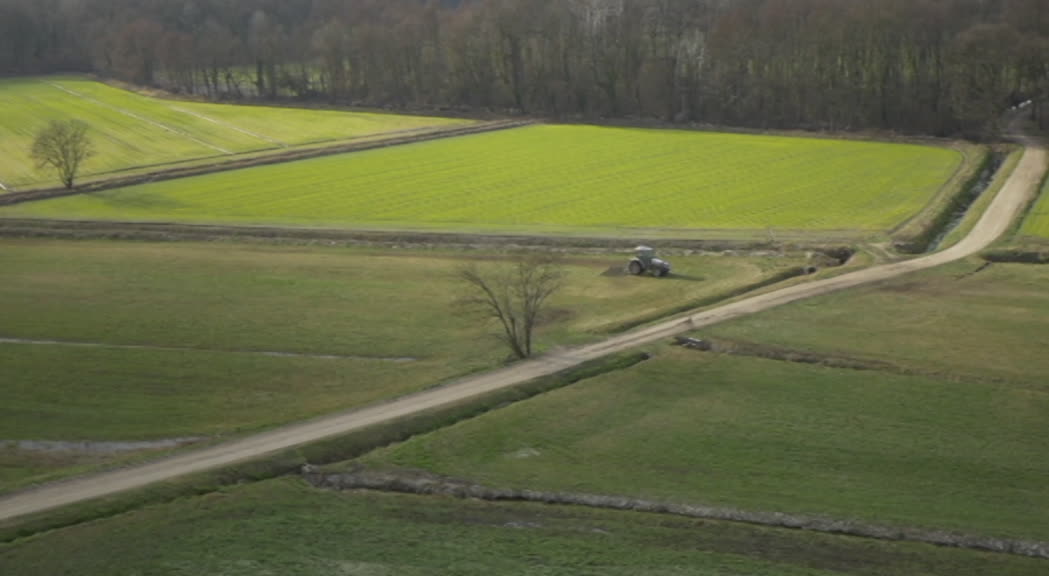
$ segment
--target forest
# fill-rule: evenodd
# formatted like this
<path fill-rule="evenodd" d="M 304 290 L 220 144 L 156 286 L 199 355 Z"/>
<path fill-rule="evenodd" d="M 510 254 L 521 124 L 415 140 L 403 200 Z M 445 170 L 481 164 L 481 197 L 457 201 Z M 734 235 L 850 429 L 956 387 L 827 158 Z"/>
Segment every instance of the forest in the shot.
<path fill-rule="evenodd" d="M 0 75 L 84 72 L 212 99 L 301 100 L 408 110 L 485 111 L 585 120 L 638 119 L 754 128 L 847 131 L 873 130 L 946 136 L 989 137 L 1001 131 L 1001 112 L 1015 105 L 1031 106 L 1041 127 L 1049 127 L 1049 3 L 1045 0 L 0 0 Z"/>

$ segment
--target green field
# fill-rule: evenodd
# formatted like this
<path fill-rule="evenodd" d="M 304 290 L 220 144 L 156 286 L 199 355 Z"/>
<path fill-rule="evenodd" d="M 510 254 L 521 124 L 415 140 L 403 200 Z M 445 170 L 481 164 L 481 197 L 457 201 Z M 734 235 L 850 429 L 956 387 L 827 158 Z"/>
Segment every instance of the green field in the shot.
<path fill-rule="evenodd" d="M 608 232 L 630 228 L 681 231 L 685 229 L 744 229 L 764 232 L 768 228 L 817 231 L 854 230 L 885 232 L 921 210 L 958 168 L 962 156 L 954 150 L 913 145 L 674 131 L 555 125 L 533 127 L 202 176 L 21 205 L 0 210 L 3 216 L 360 226 L 368 227 L 503 230 L 538 232 Z"/>
<path fill-rule="evenodd" d="M 9 544 L 0 544 L 0 573 L 12 576 L 108 576 L 116 574 L 256 576 L 260 574 L 435 575 L 652 575 L 739 576 L 924 575 L 928 576 L 1043 575 L 1046 561 L 912 544 L 899 544 L 719 522 L 700 521 L 657 515 L 526 504 L 504 504 L 365 492 L 341 493 L 318 491 L 293 478 L 233 488 L 205 496 L 189 498 L 51 532 Z"/>
<path fill-rule="evenodd" d="M 35 133 L 53 119 L 77 118 L 87 123 L 98 154 L 86 162 L 82 175 L 89 177 L 135 168 L 164 165 L 193 159 L 212 158 L 221 159 L 236 154 L 347 140 L 386 133 L 437 127 L 463 122 L 458 120 L 385 114 L 354 113 L 198 103 L 153 98 L 122 90 L 91 80 L 73 77 L 39 77 L 0 80 L 0 180 L 9 189 L 57 185 L 52 174 L 36 170 L 29 153 Z"/>
<path fill-rule="evenodd" d="M 1012 264 L 958 279 L 976 267 L 968 263 L 874 287 L 799 303 L 733 323 L 709 333 L 898 363 L 898 370 L 852 370 L 662 348 L 654 360 L 562 389 L 368 455 L 362 460 L 369 465 L 420 468 L 494 486 L 611 494 L 759 510 L 807 514 L 1020 538 L 1049 539 L 1049 460 L 1049 398 L 1044 377 L 1049 369 L 1044 351 L 1049 301 L 1044 288 L 1049 271 Z"/>
<path fill-rule="evenodd" d="M 1021 235 L 1033 236 L 1045 239 L 1049 239 L 1049 178 L 1047 178 L 1043 184 L 1040 196 L 1027 216 L 1020 231 Z"/>
<path fill-rule="evenodd" d="M 1008 382 L 1037 396 L 1047 391 L 1045 375 L 1049 373 L 1049 356 L 1045 352 L 1046 337 L 1049 333 L 1049 267 L 1013 264 L 988 264 L 979 260 L 967 260 L 881 284 L 796 303 L 747 318 L 711 327 L 704 331 L 707 335 L 892 363 L 907 371 L 916 371 L 951 379 L 977 379 L 989 382 Z"/>
<path fill-rule="evenodd" d="M 85 461 L 77 455 L 43 457 L 4 444 L 11 440 L 92 441 L 150 440 L 191 436 L 213 437 L 275 425 L 415 391 L 460 374 L 499 365 L 507 355 L 478 318 L 452 305 L 463 292 L 453 274 L 467 262 L 493 267 L 500 256 L 481 252 L 428 252 L 226 244 L 17 241 L 0 241 L 0 318 L 0 373 L 7 375 L 0 384 L 0 490 Z M 590 341 L 613 326 L 674 308 L 684 301 L 714 297 L 802 263 L 800 258 L 675 257 L 680 277 L 666 280 L 605 275 L 610 266 L 623 266 L 623 256 L 581 256 L 566 259 L 566 287 L 551 303 L 552 321 L 540 330 L 539 347 Z M 103 344 L 97 347 L 18 343 L 10 339 Z"/>

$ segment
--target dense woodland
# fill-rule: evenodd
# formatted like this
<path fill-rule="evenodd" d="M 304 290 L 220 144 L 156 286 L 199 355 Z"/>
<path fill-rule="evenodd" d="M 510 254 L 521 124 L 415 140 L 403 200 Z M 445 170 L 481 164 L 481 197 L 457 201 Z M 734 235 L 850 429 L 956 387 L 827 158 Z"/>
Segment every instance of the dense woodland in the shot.
<path fill-rule="evenodd" d="M 995 133 L 1002 110 L 1030 98 L 1042 126 L 1049 126 L 1049 0 L 0 0 L 0 75 L 86 71 L 212 98 L 294 98 L 397 108 L 486 109 L 565 118 L 644 118 L 752 127 L 845 130 L 873 129 L 945 135 Z"/>

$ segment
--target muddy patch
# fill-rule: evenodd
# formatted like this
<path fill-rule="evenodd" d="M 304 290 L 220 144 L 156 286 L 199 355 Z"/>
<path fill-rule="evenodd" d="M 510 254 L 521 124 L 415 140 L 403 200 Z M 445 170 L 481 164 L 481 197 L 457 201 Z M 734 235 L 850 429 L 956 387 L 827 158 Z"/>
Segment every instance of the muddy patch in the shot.
<path fill-rule="evenodd" d="M 52 454 L 60 453 L 66 454 L 108 455 L 147 450 L 158 450 L 175 448 L 203 441 L 206 437 L 181 437 L 149 441 L 60 441 L 38 440 L 0 440 L 0 446 L 30 452 Z"/>

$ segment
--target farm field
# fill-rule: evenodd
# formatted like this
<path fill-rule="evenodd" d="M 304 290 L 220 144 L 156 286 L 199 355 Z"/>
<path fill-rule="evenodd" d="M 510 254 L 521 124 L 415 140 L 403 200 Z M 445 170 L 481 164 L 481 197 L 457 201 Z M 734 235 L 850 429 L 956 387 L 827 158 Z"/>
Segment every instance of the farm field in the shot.
<path fill-rule="evenodd" d="M 546 125 L 248 169 L 0 208 L 0 216 L 275 224 L 566 233 L 622 233 L 624 228 L 685 234 L 699 230 L 778 230 L 886 232 L 921 210 L 959 167 L 962 155 L 951 149 L 912 145 L 677 131 Z"/>
<path fill-rule="evenodd" d="M 970 261 L 870 288 L 794 304 L 699 334 L 733 337 L 898 364 L 894 369 L 853 370 L 663 347 L 651 361 L 561 389 L 367 455 L 359 461 L 373 467 L 417 468 L 500 487 L 608 494 L 755 510 L 795 513 L 1014 538 L 1049 539 L 1049 490 L 1044 486 L 1049 467 L 1042 455 L 1049 449 L 1049 400 L 1045 386 L 1045 270 L 1017 265 L 1000 266 L 960 279 L 979 265 Z"/>
<path fill-rule="evenodd" d="M 711 327 L 704 334 L 734 340 L 891 363 L 903 370 L 922 372 L 952 379 L 976 379 L 992 382 L 1002 382 L 1045 393 L 1045 374 L 1049 373 L 1049 357 L 1043 351 L 1049 329 L 1049 267 L 1015 264 L 991 264 L 971 259 L 885 283 L 791 304 L 756 316 Z"/>
<path fill-rule="evenodd" d="M 498 365 L 507 356 L 480 319 L 453 305 L 462 292 L 454 273 L 467 263 L 493 267 L 500 255 L 480 252 L 390 250 L 234 244 L 26 241 L 0 241 L 0 267 L 8 281 L 0 283 L 0 372 L 9 375 L 0 386 L 5 401 L 0 408 L 0 491 L 78 466 L 109 460 L 111 455 L 43 454 L 14 447 L 13 441 L 137 441 L 192 437 L 210 438 L 262 428 L 381 400 L 431 386 L 454 376 Z M 619 324 L 677 307 L 682 300 L 710 298 L 767 278 L 805 261 L 800 257 L 675 256 L 679 277 L 665 280 L 607 275 L 608 268 L 625 264 L 623 255 L 568 256 L 565 288 L 551 303 L 552 321 L 539 331 L 540 347 L 584 342 Z"/>
<path fill-rule="evenodd" d="M 160 505 L 0 545 L 0 572 L 22 576 L 112 575 L 117 558 L 121 573 L 254 575 L 269 573 L 297 574 L 500 575 L 528 574 L 573 575 L 821 576 L 840 575 L 921 574 L 929 576 L 1036 575 L 1044 573 L 1044 561 L 920 545 L 883 542 L 638 513 L 594 510 L 577 507 L 483 502 L 367 492 L 339 493 L 315 490 L 299 479 L 286 478 L 227 489 L 221 492 Z"/>
<path fill-rule="evenodd" d="M 212 158 L 216 161 L 239 154 L 349 140 L 388 133 L 429 129 L 465 123 L 460 120 L 387 114 L 357 113 L 189 102 L 152 98 L 80 77 L 31 77 L 0 80 L 0 183 L 9 188 L 27 188 L 57 185 L 49 173 L 36 170 L 29 153 L 35 133 L 53 119 L 75 118 L 87 122 L 97 153 L 85 163 L 82 177 L 92 177 L 130 169 L 171 164 L 189 160 Z"/>

